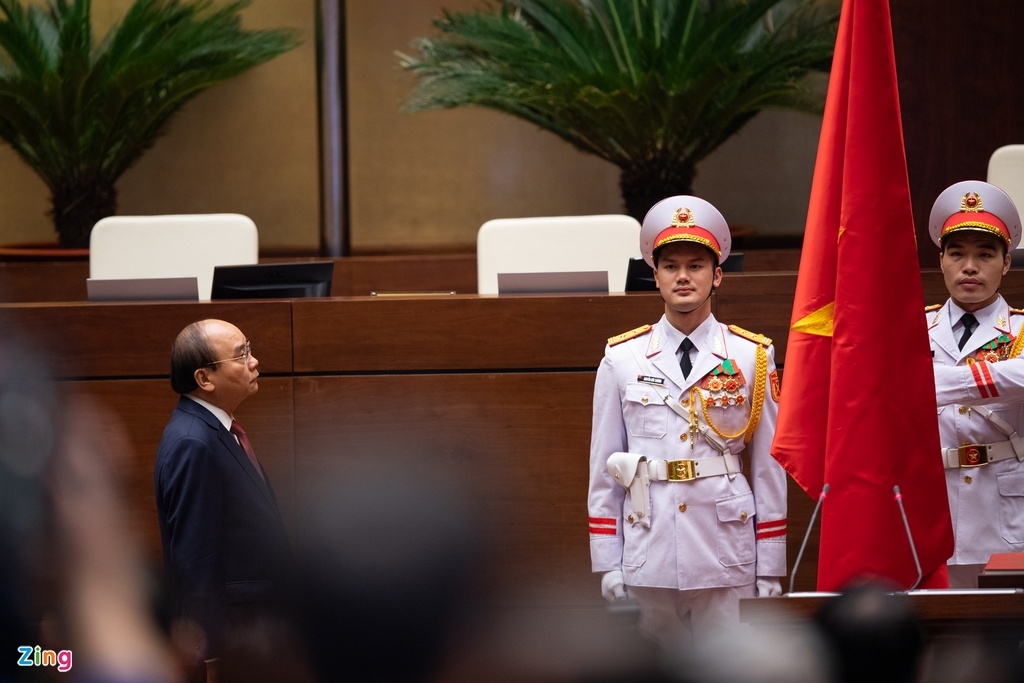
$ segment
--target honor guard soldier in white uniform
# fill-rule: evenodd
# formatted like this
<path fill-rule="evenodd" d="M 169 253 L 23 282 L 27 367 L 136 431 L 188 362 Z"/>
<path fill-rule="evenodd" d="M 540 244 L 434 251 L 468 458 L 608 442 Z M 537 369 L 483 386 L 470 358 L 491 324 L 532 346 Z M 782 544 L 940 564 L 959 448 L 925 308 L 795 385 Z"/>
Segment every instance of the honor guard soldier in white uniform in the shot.
<path fill-rule="evenodd" d="M 602 593 L 608 601 L 628 597 L 639 602 L 641 628 L 668 647 L 692 635 L 696 629 L 738 624 L 739 598 L 781 594 L 780 579 L 786 572 L 786 474 L 769 452 L 775 428 L 779 387 L 770 338 L 718 322 L 711 312 L 711 296 L 723 277 L 720 265 L 729 256 L 731 240 L 727 222 L 713 205 L 694 196 L 674 196 L 657 203 L 644 218 L 640 236 L 641 250 L 666 304 L 662 319 L 610 339 L 595 381 L 588 504 L 592 570 L 602 574 Z M 741 452 L 749 450 L 753 488 L 742 470 Z"/>
<path fill-rule="evenodd" d="M 977 587 L 979 574 L 993 552 L 1024 552 L 1024 446 L 1018 433 L 1024 425 L 1024 360 L 1018 358 L 1024 339 L 1021 333 L 1024 314 L 1010 307 L 998 291 L 1002 276 L 1010 269 L 1010 253 L 1020 242 L 1021 228 L 1019 214 L 1011 199 L 1000 189 L 982 181 L 963 181 L 950 186 L 937 197 L 929 217 L 930 235 L 940 249 L 940 265 L 950 298 L 943 305 L 929 306 L 926 312 L 936 383 L 939 432 L 955 538 L 955 551 L 948 564 L 951 588 Z"/>

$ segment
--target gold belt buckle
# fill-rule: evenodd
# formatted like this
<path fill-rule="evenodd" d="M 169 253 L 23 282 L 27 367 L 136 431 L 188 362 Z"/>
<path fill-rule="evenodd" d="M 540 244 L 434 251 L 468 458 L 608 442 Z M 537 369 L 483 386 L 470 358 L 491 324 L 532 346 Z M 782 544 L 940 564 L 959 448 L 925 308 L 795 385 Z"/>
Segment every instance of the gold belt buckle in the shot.
<path fill-rule="evenodd" d="M 687 459 L 666 461 L 668 481 L 679 482 L 691 481 L 695 478 L 694 461 Z"/>
<path fill-rule="evenodd" d="M 984 444 L 969 444 L 958 448 L 958 458 L 960 467 L 977 467 L 989 464 L 988 453 L 988 446 Z"/>

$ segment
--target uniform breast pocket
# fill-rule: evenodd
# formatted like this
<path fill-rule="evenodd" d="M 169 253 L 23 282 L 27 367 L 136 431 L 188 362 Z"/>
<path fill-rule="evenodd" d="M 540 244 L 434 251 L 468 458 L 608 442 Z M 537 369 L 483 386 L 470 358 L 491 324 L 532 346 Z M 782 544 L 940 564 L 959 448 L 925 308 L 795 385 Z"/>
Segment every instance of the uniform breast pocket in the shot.
<path fill-rule="evenodd" d="M 718 521 L 718 551 L 720 563 L 728 568 L 752 563 L 756 559 L 755 540 L 753 525 L 755 511 L 753 493 L 745 493 L 716 501 L 716 506 Z"/>
<path fill-rule="evenodd" d="M 643 526 L 634 515 L 630 514 L 626 518 L 623 527 L 623 566 L 638 568 L 646 563 L 651 532 L 650 528 Z"/>
<path fill-rule="evenodd" d="M 997 483 L 999 495 L 999 519 L 1001 535 L 1006 542 L 1013 544 L 1019 544 L 1024 543 L 1024 468 L 1018 466 L 1016 470 L 997 474 Z"/>
<path fill-rule="evenodd" d="M 637 437 L 650 438 L 660 438 L 666 435 L 668 414 L 671 409 L 666 405 L 662 397 L 651 385 L 632 384 L 626 386 L 623 409 L 625 422 L 630 435 Z"/>

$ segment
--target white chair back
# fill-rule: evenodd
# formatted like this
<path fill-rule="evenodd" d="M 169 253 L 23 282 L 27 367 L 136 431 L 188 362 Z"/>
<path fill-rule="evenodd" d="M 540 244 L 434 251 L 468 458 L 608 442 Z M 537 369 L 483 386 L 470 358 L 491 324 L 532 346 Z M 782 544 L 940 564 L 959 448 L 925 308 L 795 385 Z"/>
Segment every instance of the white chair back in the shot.
<path fill-rule="evenodd" d="M 988 167 L 986 181 L 1002 189 L 1014 203 L 1019 213 L 1024 217 L 1024 144 L 1011 144 L 997 148 L 990 157 Z M 1019 246 L 1013 253 L 1022 255 L 1024 246 Z"/>
<path fill-rule="evenodd" d="M 478 294 L 498 294 L 498 273 L 608 271 L 610 292 L 624 292 L 629 259 L 640 257 L 639 239 L 640 223 L 630 216 L 613 214 L 609 215 L 510 218 L 488 220 L 478 230 L 477 245 Z"/>
<path fill-rule="evenodd" d="M 151 216 L 113 216 L 102 219 L 94 226 L 90 239 L 90 277 L 96 279 L 119 279 L 185 277 L 197 277 L 199 299 L 210 300 L 214 266 L 255 264 L 258 260 L 258 233 L 253 220 L 241 214 L 182 214 Z"/>

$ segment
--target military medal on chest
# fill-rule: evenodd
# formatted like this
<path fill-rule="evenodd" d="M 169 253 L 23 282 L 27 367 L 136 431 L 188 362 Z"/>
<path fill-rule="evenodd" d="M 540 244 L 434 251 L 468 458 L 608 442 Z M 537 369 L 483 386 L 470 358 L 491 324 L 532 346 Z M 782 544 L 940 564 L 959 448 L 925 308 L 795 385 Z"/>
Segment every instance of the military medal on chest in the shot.
<path fill-rule="evenodd" d="M 1007 334 L 1003 334 L 980 347 L 973 357 L 967 359 L 968 363 L 984 361 L 989 363 L 1004 360 L 1010 357 L 1010 352 L 1014 339 Z"/>
<path fill-rule="evenodd" d="M 745 380 L 741 371 L 733 359 L 726 359 L 703 379 L 700 385 L 707 395 L 706 401 L 707 405 L 723 407 L 743 405 L 745 401 L 745 396 L 740 390 L 745 384 Z"/>

